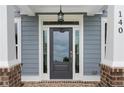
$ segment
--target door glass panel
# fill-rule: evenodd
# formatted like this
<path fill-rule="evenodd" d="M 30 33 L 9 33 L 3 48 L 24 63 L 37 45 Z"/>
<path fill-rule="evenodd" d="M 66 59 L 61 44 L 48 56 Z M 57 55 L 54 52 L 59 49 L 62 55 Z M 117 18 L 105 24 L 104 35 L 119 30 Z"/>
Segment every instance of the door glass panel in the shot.
<path fill-rule="evenodd" d="M 60 63 L 64 62 L 62 63 L 68 63 L 69 61 L 69 32 L 67 31 L 68 32 L 64 31 L 66 32 L 54 31 L 53 34 L 53 49 L 54 59 L 53 57 L 54 62 Z"/>
<path fill-rule="evenodd" d="M 79 33 L 78 29 L 75 33 L 75 72 L 78 73 L 79 73 Z"/>

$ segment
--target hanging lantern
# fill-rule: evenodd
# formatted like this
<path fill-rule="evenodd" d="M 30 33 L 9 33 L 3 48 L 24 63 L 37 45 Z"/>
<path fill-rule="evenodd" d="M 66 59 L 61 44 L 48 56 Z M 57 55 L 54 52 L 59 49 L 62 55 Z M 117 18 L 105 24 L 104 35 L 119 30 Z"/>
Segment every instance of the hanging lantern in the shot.
<path fill-rule="evenodd" d="M 64 14 L 61 9 L 61 5 L 60 8 L 60 12 L 58 14 L 58 22 L 63 22 L 64 20 Z"/>

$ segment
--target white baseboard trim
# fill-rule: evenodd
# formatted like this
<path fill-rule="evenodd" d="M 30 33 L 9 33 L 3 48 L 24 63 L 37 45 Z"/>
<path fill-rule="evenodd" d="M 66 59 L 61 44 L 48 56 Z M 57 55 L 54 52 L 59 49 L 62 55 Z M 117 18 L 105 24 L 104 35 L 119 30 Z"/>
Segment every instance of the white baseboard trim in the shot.
<path fill-rule="evenodd" d="M 124 62 L 122 61 L 114 61 L 112 60 L 104 59 L 103 62 L 100 63 L 114 68 L 118 67 L 116 68 L 123 68 L 124 66 Z"/>
<path fill-rule="evenodd" d="M 41 78 L 38 76 L 21 76 L 21 80 L 24 81 L 41 81 Z"/>
<path fill-rule="evenodd" d="M 81 80 L 81 78 L 79 79 L 69 79 L 72 80 L 76 80 L 89 81 L 100 81 L 100 76 L 83 76 Z M 21 77 L 22 81 L 42 81 L 42 78 L 38 76 L 23 76 Z M 63 79 L 56 79 L 59 80 L 63 80 Z M 64 79 L 64 81 L 65 80 L 67 79 Z M 50 80 L 50 79 L 49 78 L 49 80 Z"/>
<path fill-rule="evenodd" d="M 100 76 L 83 76 L 83 80 L 86 81 L 100 81 Z"/>
<path fill-rule="evenodd" d="M 21 63 L 17 60 L 15 58 L 14 60 L 4 61 L 0 61 L 0 68 L 8 68 L 14 66 L 18 64 L 19 64 Z"/>

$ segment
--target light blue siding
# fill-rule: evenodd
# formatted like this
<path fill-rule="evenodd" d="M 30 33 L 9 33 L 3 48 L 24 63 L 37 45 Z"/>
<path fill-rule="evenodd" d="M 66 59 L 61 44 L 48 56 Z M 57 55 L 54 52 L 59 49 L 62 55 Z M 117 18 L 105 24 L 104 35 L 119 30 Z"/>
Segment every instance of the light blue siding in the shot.
<path fill-rule="evenodd" d="M 100 73 L 100 69 L 99 65 L 101 60 L 101 16 L 97 15 L 95 16 L 84 16 L 84 75 L 99 75 Z"/>
<path fill-rule="evenodd" d="M 39 73 L 39 50 L 38 46 L 39 46 L 38 44 L 39 40 L 38 39 L 39 37 L 38 33 L 39 35 L 38 30 L 38 18 L 37 16 L 31 17 L 33 16 L 22 16 L 21 22 L 22 24 L 22 37 L 21 35 L 22 41 L 21 40 L 22 48 L 22 64 L 23 62 L 22 71 L 22 75 L 38 75 Z"/>

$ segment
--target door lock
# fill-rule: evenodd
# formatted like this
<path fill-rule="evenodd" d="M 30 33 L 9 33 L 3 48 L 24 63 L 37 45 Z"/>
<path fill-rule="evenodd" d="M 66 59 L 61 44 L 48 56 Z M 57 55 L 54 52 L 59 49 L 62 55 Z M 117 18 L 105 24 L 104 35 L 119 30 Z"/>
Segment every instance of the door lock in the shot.
<path fill-rule="evenodd" d="M 70 51 L 70 56 L 72 59 L 73 55 L 73 51 Z"/>

